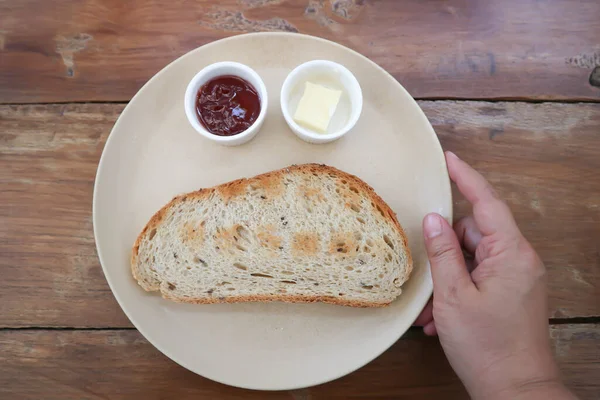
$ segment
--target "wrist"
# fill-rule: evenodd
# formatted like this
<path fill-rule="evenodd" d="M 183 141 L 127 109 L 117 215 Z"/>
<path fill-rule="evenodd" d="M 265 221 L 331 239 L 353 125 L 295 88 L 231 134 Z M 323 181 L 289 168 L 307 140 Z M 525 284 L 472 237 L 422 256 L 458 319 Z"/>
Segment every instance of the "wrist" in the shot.
<path fill-rule="evenodd" d="M 503 399 L 520 400 L 561 400 L 576 399 L 558 378 L 554 378 L 549 380 L 542 380 L 515 382 L 503 391 L 485 397 L 486 399 L 499 400 Z"/>
<path fill-rule="evenodd" d="M 546 400 L 553 397 L 546 397 L 549 395 L 567 391 L 561 381 L 558 368 L 550 352 L 543 354 L 523 354 L 519 357 L 508 357 L 490 365 L 485 369 L 471 388 L 467 388 L 474 399 L 498 400 L 503 399 L 541 399 Z"/>

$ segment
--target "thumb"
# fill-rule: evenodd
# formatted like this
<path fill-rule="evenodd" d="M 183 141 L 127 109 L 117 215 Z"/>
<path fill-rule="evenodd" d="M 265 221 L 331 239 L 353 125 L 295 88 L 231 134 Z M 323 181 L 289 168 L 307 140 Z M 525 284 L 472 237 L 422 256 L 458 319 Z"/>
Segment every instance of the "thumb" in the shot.
<path fill-rule="evenodd" d="M 428 256 L 430 262 L 434 288 L 434 296 L 443 301 L 457 302 L 455 298 L 465 291 L 475 287 L 467 270 L 463 254 L 459 242 L 453 229 L 444 218 L 437 214 L 433 213 L 427 215 L 423 222 L 423 227 L 425 243 Z"/>

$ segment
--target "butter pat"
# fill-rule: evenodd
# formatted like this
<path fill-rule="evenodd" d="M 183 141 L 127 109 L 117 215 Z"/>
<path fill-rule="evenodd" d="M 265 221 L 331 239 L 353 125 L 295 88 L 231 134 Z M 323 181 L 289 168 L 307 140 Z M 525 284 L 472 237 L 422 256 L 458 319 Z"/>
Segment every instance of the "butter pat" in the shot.
<path fill-rule="evenodd" d="M 314 131 L 321 133 L 326 133 L 331 119 L 334 114 L 343 91 L 330 89 L 326 87 L 306 81 L 304 93 L 299 103 L 293 118 L 295 122 Z"/>

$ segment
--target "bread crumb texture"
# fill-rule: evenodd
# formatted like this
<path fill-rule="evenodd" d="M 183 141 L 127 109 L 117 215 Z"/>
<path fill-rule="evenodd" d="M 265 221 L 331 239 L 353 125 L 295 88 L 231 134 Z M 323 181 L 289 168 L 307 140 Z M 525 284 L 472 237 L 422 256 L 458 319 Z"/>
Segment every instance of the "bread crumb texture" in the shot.
<path fill-rule="evenodd" d="M 204 303 L 258 301 L 323 302 L 359 307 L 386 306 L 398 296 L 413 267 L 405 235 L 392 210 L 369 186 L 358 178 L 331 167 L 314 164 L 307 164 L 290 167 L 248 179 L 243 179 L 176 197 L 153 216 L 137 239 L 133 248 L 131 264 L 133 276 L 146 291 L 160 291 L 163 297 L 179 302 Z"/>

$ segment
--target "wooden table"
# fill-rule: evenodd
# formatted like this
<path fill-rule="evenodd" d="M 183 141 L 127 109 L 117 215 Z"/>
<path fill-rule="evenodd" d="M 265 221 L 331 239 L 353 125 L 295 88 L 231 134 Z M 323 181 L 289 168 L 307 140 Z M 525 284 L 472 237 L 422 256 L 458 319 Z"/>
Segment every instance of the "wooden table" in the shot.
<path fill-rule="evenodd" d="M 128 101 L 147 80 L 168 63 L 192 49 L 216 39 L 245 32 L 284 31 L 311 34 L 337 41 L 366 55 L 393 74 L 415 96 L 432 123 L 444 148 L 454 151 L 483 173 L 508 201 L 520 225 L 545 260 L 549 273 L 552 346 L 568 384 L 583 399 L 600 399 L 600 2 L 596 0 L 452 0 L 230 0 L 224 1 L 0 0 L 0 307 L 0 399 L 340 399 L 467 398 L 465 390 L 449 366 L 436 339 L 424 337 L 419 329 L 412 329 L 385 354 L 353 374 L 319 387 L 290 392 L 262 393 L 226 387 L 188 372 L 158 352 L 134 329 L 117 304 L 106 283 L 96 255 L 92 229 L 91 202 L 96 165 L 112 125 Z M 467 203 L 455 192 L 456 217 L 469 213 Z"/>

